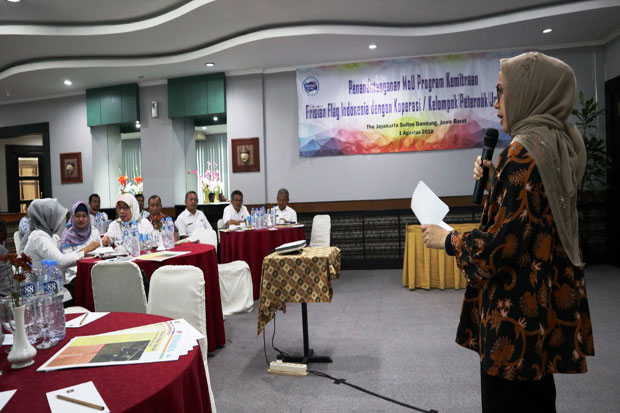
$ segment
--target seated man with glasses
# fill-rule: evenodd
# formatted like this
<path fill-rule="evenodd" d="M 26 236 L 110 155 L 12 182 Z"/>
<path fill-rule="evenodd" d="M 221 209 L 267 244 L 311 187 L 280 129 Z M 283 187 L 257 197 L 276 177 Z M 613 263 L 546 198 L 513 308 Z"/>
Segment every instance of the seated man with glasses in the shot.
<path fill-rule="evenodd" d="M 226 207 L 223 212 L 223 220 L 227 228 L 231 225 L 239 225 L 245 222 L 245 220 L 249 215 L 247 208 L 243 204 L 243 195 L 241 191 L 236 190 L 231 193 L 231 204 Z"/>

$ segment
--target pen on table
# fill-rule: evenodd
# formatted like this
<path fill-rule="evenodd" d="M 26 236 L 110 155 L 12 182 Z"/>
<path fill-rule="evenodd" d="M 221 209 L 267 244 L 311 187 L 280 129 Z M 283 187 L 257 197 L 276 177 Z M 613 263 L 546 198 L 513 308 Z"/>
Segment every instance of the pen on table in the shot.
<path fill-rule="evenodd" d="M 103 406 L 99 405 L 85 401 L 69 397 L 62 395 L 58 394 L 57 397 L 58 399 L 88 407 L 99 410 L 103 410 L 106 408 Z"/>
<path fill-rule="evenodd" d="M 82 325 L 85 320 L 89 314 L 88 312 L 86 313 L 85 313 L 82 319 L 79 324 L 80 325 Z"/>

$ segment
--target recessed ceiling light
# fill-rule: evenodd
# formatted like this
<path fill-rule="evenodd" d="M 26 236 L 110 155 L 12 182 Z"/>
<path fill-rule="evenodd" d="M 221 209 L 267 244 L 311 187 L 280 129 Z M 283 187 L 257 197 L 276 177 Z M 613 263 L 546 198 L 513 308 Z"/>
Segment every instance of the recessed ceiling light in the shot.
<path fill-rule="evenodd" d="M 374 44 L 369 44 L 368 48 L 372 50 L 377 48 L 377 44 L 372 43 Z"/>
<path fill-rule="evenodd" d="M 216 65 L 212 62 L 208 62 L 204 64 L 208 67 L 212 67 Z"/>
<path fill-rule="evenodd" d="M 213 118 L 213 121 L 217 121 L 218 119 L 217 115 L 216 117 L 215 115 Z"/>
<path fill-rule="evenodd" d="M 21 2 L 21 0 L 8 0 L 6 1 L 16 3 Z"/>
<path fill-rule="evenodd" d="M 136 121 L 136 125 L 140 125 L 140 121 Z"/>
<path fill-rule="evenodd" d="M 64 84 L 67 86 L 71 86 L 72 84 L 72 82 L 70 80 L 66 79 L 65 81 L 64 79 Z"/>
<path fill-rule="evenodd" d="M 541 31 L 543 32 L 541 33 L 546 34 L 551 32 L 554 30 L 551 28 L 547 28 Z"/>

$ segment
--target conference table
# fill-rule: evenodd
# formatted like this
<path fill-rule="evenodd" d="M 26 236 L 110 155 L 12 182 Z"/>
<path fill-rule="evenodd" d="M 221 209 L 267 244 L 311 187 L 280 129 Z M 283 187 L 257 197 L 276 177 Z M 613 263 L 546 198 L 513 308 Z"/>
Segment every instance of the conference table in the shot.
<path fill-rule="evenodd" d="M 161 262 L 154 261 L 134 260 L 149 280 L 156 269 L 165 265 L 192 265 L 202 269 L 205 281 L 205 288 L 208 352 L 214 352 L 216 348 L 224 346 L 226 342 L 220 292 L 216 250 L 214 246 L 210 245 L 194 243 L 186 243 L 174 247 L 171 251 L 188 251 L 190 252 Z M 74 294 L 75 304 L 91 311 L 95 311 L 92 291 L 91 268 L 101 260 L 93 258 L 78 260 Z"/>
<path fill-rule="evenodd" d="M 0 391 L 18 389 L 1 412 L 49 412 L 50 408 L 45 393 L 87 382 L 92 381 L 111 412 L 119 412 L 148 413 L 157 411 L 166 412 L 211 412 L 208 387 L 203 358 L 198 344 L 187 354 L 174 361 L 125 365 L 68 369 L 44 372 L 35 371 L 74 337 L 98 334 L 170 320 L 166 317 L 145 314 L 127 313 L 109 313 L 109 314 L 80 328 L 67 328 L 67 336 L 54 347 L 44 350 L 38 350 L 33 365 L 22 369 L 13 370 L 7 360 L 6 356 L 0 357 L 0 368 L 3 372 L 0 378 Z M 82 314 L 66 314 L 68 321 Z M 5 345 L 0 350 L 4 355 Z"/>
<path fill-rule="evenodd" d="M 416 288 L 421 288 L 425 289 L 436 288 L 442 289 L 449 288 L 459 289 L 466 287 L 466 280 L 456 263 L 455 257 L 447 255 L 444 250 L 430 249 L 425 247 L 422 236 L 421 225 L 407 225 L 403 266 L 403 285 L 412 290 Z M 459 232 L 466 232 L 479 227 L 479 223 L 464 223 L 460 224 L 448 224 Z"/>
<path fill-rule="evenodd" d="M 279 226 L 269 229 L 231 230 L 220 230 L 220 243 L 221 263 L 227 263 L 238 260 L 245 261 L 249 265 L 252 277 L 253 289 L 253 296 L 254 300 L 259 299 L 261 278 L 261 267 L 264 258 L 278 246 L 292 241 L 305 240 L 305 231 L 303 225 L 300 224 L 292 226 Z"/>
<path fill-rule="evenodd" d="M 258 335 L 263 330 L 268 322 L 272 320 L 277 310 L 286 311 L 286 303 L 302 303 L 302 313 L 303 355 L 286 357 L 284 361 L 296 363 L 328 363 L 332 361 L 330 357 L 313 355 L 313 351 L 309 347 L 307 312 L 307 303 L 331 302 L 333 295 L 332 280 L 339 277 L 341 268 L 341 250 L 337 247 L 310 247 L 298 253 L 283 254 L 273 253 L 264 258 L 262 268 L 262 284 L 258 315 Z"/>

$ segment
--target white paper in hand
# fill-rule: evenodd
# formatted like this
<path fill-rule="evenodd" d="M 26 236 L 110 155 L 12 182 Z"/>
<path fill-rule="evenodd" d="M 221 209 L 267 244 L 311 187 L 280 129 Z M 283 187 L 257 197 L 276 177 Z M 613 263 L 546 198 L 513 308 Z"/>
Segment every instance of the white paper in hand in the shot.
<path fill-rule="evenodd" d="M 447 215 L 449 208 L 423 181 L 419 181 L 412 195 L 411 204 L 411 209 L 421 224 L 432 224 L 437 225 L 449 231 L 454 230 L 442 220 Z"/>

